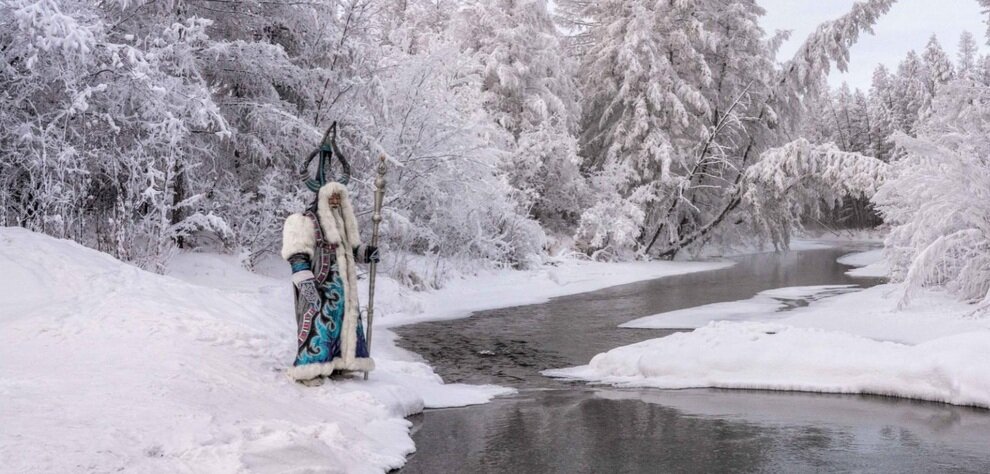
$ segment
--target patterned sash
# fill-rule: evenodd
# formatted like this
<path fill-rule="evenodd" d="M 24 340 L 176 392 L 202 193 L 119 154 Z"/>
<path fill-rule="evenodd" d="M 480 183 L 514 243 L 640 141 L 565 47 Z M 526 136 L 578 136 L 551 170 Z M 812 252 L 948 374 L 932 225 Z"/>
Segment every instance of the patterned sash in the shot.
<path fill-rule="evenodd" d="M 317 295 L 301 295 L 304 301 L 318 300 L 322 302 L 323 298 L 319 294 L 319 287 L 323 285 L 329 276 L 331 268 L 331 261 L 336 249 L 336 244 L 329 244 L 324 237 L 323 231 L 316 214 L 308 210 L 305 214 L 313 222 L 316 239 L 316 246 L 315 253 L 319 255 L 318 262 L 316 262 L 314 275 L 317 284 L 312 287 L 303 287 L 303 291 L 316 291 Z M 303 315 L 298 334 L 298 343 L 301 348 L 306 342 L 311 332 L 313 319 L 322 308 L 320 307 L 314 308 L 310 306 Z"/>

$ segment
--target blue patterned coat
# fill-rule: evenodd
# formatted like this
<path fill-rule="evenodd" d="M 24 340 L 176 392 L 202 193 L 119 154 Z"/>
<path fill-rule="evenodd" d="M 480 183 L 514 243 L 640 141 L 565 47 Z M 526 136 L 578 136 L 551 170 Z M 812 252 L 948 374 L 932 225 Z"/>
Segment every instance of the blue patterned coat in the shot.
<path fill-rule="evenodd" d="M 361 244 L 355 216 L 344 186 L 335 182 L 324 185 L 319 191 L 316 206 L 306 212 L 289 216 L 284 225 L 282 255 L 293 266 L 293 280 L 296 290 L 297 351 L 293 366 L 287 373 L 296 380 L 305 380 L 328 375 L 338 370 L 369 371 L 375 367 L 369 355 L 359 309 L 356 262 L 367 263 L 367 248 Z M 341 196 L 341 206 L 331 208 L 327 199 L 335 193 Z"/>

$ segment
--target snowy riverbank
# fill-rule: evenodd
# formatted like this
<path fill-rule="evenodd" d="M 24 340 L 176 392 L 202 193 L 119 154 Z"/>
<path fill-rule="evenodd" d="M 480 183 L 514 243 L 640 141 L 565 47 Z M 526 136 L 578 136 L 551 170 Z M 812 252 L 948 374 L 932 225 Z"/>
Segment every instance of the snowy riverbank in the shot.
<path fill-rule="evenodd" d="M 240 269 L 231 257 L 199 254 L 180 255 L 170 268 L 170 277 L 151 274 L 74 243 L 15 228 L 0 228 L 0 395 L 4 401 L 0 406 L 0 471 L 265 472 L 288 470 L 378 472 L 401 466 L 414 448 L 405 417 L 426 408 L 482 403 L 509 390 L 501 387 L 445 384 L 417 356 L 395 347 L 389 327 L 423 320 L 461 318 L 477 310 L 540 302 L 549 298 L 668 275 L 722 268 L 730 263 L 668 262 L 605 264 L 567 260 L 533 271 L 494 271 L 457 279 L 438 291 L 412 292 L 385 278 L 381 286 L 373 352 L 379 365 L 369 381 L 333 381 L 316 388 L 292 383 L 282 372 L 291 357 L 295 331 L 287 275 L 262 276 Z"/>
<path fill-rule="evenodd" d="M 889 284 L 813 302 L 809 306 L 786 313 L 777 313 L 772 293 L 812 294 L 824 289 L 802 288 L 769 292 L 754 299 L 651 316 L 627 323 L 631 328 L 698 327 L 693 331 L 618 348 L 594 357 L 587 366 L 545 371 L 548 375 L 623 386 L 670 388 L 716 387 L 889 395 L 965 405 L 990 407 L 990 371 L 985 362 L 990 359 L 990 318 L 972 316 L 973 307 L 934 292 L 913 299 L 911 306 L 898 311 L 901 286 Z M 841 263 L 862 266 L 850 275 L 878 275 L 885 268 L 878 251 L 843 256 Z"/>

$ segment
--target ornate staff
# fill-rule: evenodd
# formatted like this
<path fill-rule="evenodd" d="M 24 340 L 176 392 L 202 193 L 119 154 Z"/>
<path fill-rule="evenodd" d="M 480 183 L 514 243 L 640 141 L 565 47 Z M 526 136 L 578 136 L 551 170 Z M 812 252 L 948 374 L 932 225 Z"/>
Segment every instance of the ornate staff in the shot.
<path fill-rule="evenodd" d="M 373 225 L 372 236 L 370 245 L 377 248 L 379 243 L 379 228 L 382 217 L 381 212 L 386 182 L 385 177 L 386 168 L 385 163 L 386 158 L 384 154 L 380 154 L 377 169 L 377 175 L 375 183 L 374 208 L 372 218 Z M 366 338 L 368 353 L 370 357 L 371 347 L 374 310 L 374 295 L 376 279 L 377 262 L 373 260 L 370 264 L 369 271 L 369 297 L 367 309 L 367 323 Z M 368 372 L 364 371 L 364 379 L 368 380 Z"/>

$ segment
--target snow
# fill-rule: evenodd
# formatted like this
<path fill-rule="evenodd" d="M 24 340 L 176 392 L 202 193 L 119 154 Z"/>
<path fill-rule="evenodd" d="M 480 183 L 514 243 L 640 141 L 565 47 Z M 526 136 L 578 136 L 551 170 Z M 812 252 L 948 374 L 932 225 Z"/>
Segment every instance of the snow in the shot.
<path fill-rule="evenodd" d="M 812 302 L 809 306 L 768 316 L 751 313 L 744 320 L 711 322 L 695 330 L 622 347 L 597 355 L 585 366 L 544 371 L 546 375 L 628 387 L 652 387 L 670 389 L 710 387 L 721 388 L 783 390 L 886 395 L 990 408 L 990 371 L 985 363 L 990 359 L 990 318 L 973 316 L 973 306 L 958 301 L 945 293 L 929 291 L 915 298 L 909 307 L 897 309 L 904 287 L 898 284 L 888 284 Z M 876 260 L 876 253 L 843 257 L 844 262 L 862 264 Z M 749 302 L 742 302 L 737 313 L 745 313 Z"/>
<path fill-rule="evenodd" d="M 723 269 L 734 264 L 730 261 L 696 262 L 673 262 L 667 261 L 607 263 L 567 259 L 561 259 L 539 269 L 525 272 L 510 270 L 486 271 L 448 281 L 442 290 L 431 292 L 413 292 L 386 279 L 381 290 L 389 295 L 381 305 L 376 301 L 376 308 L 383 308 L 385 315 L 376 324 L 376 329 L 421 322 L 463 318 L 473 312 L 504 307 L 542 303 L 556 297 L 592 291 L 603 288 L 680 274 Z"/>
<path fill-rule="evenodd" d="M 539 302 L 553 297 L 661 276 L 726 267 L 728 262 L 698 263 L 673 262 L 609 264 L 560 260 L 555 266 L 527 272 L 495 271 L 458 279 L 439 291 L 414 293 L 383 277 L 372 349 L 378 366 L 368 381 L 353 379 L 333 380 L 312 388 L 290 381 L 283 372 L 291 358 L 295 331 L 286 264 L 264 261 L 262 275 L 241 270 L 235 257 L 184 253 L 171 262 L 168 277 L 149 273 L 83 246 L 17 228 L 0 229 L 0 395 L 0 456 L 7 470 L 41 472 L 106 471 L 169 472 L 380 472 L 403 466 L 406 456 L 415 450 L 406 416 L 430 407 L 451 407 L 482 403 L 513 390 L 501 387 L 446 384 L 416 355 L 395 347 L 391 327 L 416 321 L 462 317 L 481 309 Z"/>
<path fill-rule="evenodd" d="M 763 291 L 750 299 L 739 301 L 716 303 L 667 312 L 640 318 L 620 325 L 624 328 L 649 328 L 666 329 L 697 328 L 702 327 L 713 321 L 738 320 L 750 320 L 757 318 L 764 321 L 778 318 L 787 317 L 788 313 L 779 311 L 788 307 L 787 301 L 809 300 L 851 291 L 854 285 L 824 285 L 820 286 L 787 287 Z"/>
<path fill-rule="evenodd" d="M 843 332 L 791 327 L 782 324 L 717 322 L 690 333 L 682 333 L 613 350 L 595 357 L 587 367 L 548 371 L 548 375 L 590 380 L 624 386 L 645 386 L 670 389 L 701 387 L 762 389 L 885 395 L 922 399 L 957 404 L 990 407 L 990 377 L 985 362 L 990 359 L 990 330 L 955 335 L 936 339 L 915 346 L 871 339 Z"/>
<path fill-rule="evenodd" d="M 888 277 L 890 270 L 889 262 L 884 258 L 882 249 L 876 249 L 867 251 L 849 254 L 841 257 L 837 260 L 840 264 L 857 267 L 846 272 L 847 275 L 855 277 L 878 278 Z"/>
<path fill-rule="evenodd" d="M 282 302 L 291 300 L 283 284 L 258 287 L 253 291 L 227 291 L 190 284 L 175 278 L 151 274 L 71 242 L 58 240 L 14 228 L 0 230 L 0 268 L 4 268 L 1 286 L 16 289 L 2 293 L 0 376 L 2 387 L 0 457 L 12 471 L 53 472 L 134 470 L 141 472 L 209 472 L 297 470 L 376 472 L 401 466 L 414 447 L 407 434 L 410 423 L 402 418 L 423 408 L 415 392 L 400 390 L 378 378 L 367 384 L 341 383 L 311 389 L 295 384 L 281 373 L 284 360 L 290 360 L 292 330 L 278 314 L 291 314 Z"/>

